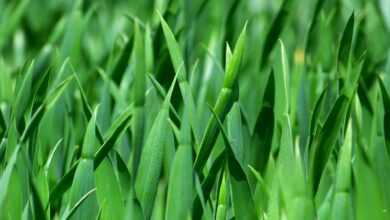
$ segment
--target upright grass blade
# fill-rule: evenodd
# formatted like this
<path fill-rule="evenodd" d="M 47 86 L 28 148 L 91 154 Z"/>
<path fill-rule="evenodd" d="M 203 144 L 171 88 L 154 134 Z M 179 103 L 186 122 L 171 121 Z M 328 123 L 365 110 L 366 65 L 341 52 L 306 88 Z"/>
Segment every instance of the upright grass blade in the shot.
<path fill-rule="evenodd" d="M 353 53 L 352 48 L 354 29 L 355 18 L 354 13 L 352 13 L 348 20 L 340 41 L 339 48 L 338 46 L 337 64 L 336 68 L 341 79 L 341 83 L 339 87 L 341 88 L 345 87 L 349 87 L 349 85 L 347 84 L 349 80 L 353 80 L 350 75 L 353 73 L 351 73 L 352 57 Z"/>
<path fill-rule="evenodd" d="M 81 81 L 80 81 L 79 77 L 76 72 L 73 72 L 73 74 L 75 77 L 80 93 L 82 104 L 83 112 L 87 120 L 89 121 L 92 116 L 92 110 L 89 104 L 88 103 L 87 98 L 84 91 L 82 87 Z"/>
<path fill-rule="evenodd" d="M 228 131 L 229 139 L 231 140 L 234 154 L 235 154 L 238 161 L 241 165 L 243 167 L 245 167 L 246 160 L 246 156 L 245 153 L 247 150 L 245 147 L 244 143 L 244 139 L 243 135 L 244 131 L 241 119 L 241 114 L 240 107 L 239 103 L 235 102 L 233 105 L 228 117 L 227 124 L 228 122 Z"/>
<path fill-rule="evenodd" d="M 188 78 L 186 70 L 186 66 L 180 47 L 175 38 L 171 30 L 160 13 L 159 15 L 163 31 L 167 44 L 172 63 L 175 71 L 178 76 L 178 81 L 180 89 L 181 94 L 184 99 L 184 103 L 189 109 L 191 120 L 190 119 L 191 126 L 195 134 L 197 139 L 200 134 L 199 127 L 197 123 L 198 122 L 194 100 L 191 90 L 190 86 L 187 79 Z"/>
<path fill-rule="evenodd" d="M 269 157 L 271 152 L 273 135 L 274 135 L 275 114 L 274 110 L 275 106 L 275 74 L 273 70 L 272 70 L 269 77 L 263 98 L 263 105 L 256 119 L 255 129 L 253 136 L 253 142 L 255 143 L 259 141 L 256 148 L 253 148 L 252 153 L 251 165 L 262 174 L 265 172 L 266 166 L 269 160 Z"/>
<path fill-rule="evenodd" d="M 280 149 L 277 164 L 278 179 L 284 185 L 281 190 L 281 195 L 283 199 L 283 204 L 286 208 L 286 216 L 290 219 L 315 218 L 315 215 L 313 199 L 310 197 L 310 193 L 308 185 L 304 178 L 304 171 L 299 152 L 294 146 L 290 120 L 288 114 L 284 114 L 279 123 L 281 128 L 280 137 Z"/>
<path fill-rule="evenodd" d="M 360 146 L 356 148 L 357 150 L 356 157 L 356 161 L 353 166 L 353 178 L 355 186 L 356 200 L 356 209 L 355 207 L 354 212 L 356 219 L 361 220 L 368 218 L 383 219 L 389 219 L 389 213 L 384 211 L 385 205 L 383 195 L 380 191 L 379 183 L 378 178 L 375 174 L 372 167 L 372 162 L 362 146 Z"/>
<path fill-rule="evenodd" d="M 341 95 L 337 100 L 327 118 L 323 127 L 319 132 L 314 139 L 310 151 L 310 161 L 309 172 L 310 184 L 312 184 L 312 192 L 314 196 L 318 188 L 321 176 L 328 160 L 332 152 L 335 143 L 347 116 L 348 107 L 350 102 L 348 98 L 344 95 Z"/>
<path fill-rule="evenodd" d="M 310 130 L 308 139 L 308 146 L 311 146 L 313 139 L 316 135 L 318 131 L 322 125 L 320 120 L 320 116 L 323 109 L 324 101 L 325 98 L 328 90 L 326 89 L 324 89 L 321 93 L 315 104 L 314 109 L 311 116 L 310 122 L 310 126 L 309 130 Z"/>
<path fill-rule="evenodd" d="M 81 197 L 79 201 L 77 201 L 77 203 L 67 212 L 66 212 L 62 218 L 62 219 L 66 220 L 71 219 L 72 216 L 88 197 L 94 193 L 95 193 L 96 189 L 91 189 L 91 190 L 87 192 L 84 196 Z"/>
<path fill-rule="evenodd" d="M 384 135 L 387 151 L 387 152 L 390 156 L 390 96 L 386 89 L 386 88 L 382 79 L 378 79 L 381 92 L 384 109 L 384 118 L 383 125 Z"/>
<path fill-rule="evenodd" d="M 160 83 L 156 80 L 154 76 L 150 74 L 148 74 L 148 76 L 151 82 L 155 88 L 157 92 L 159 97 L 162 99 L 164 99 L 165 96 L 166 98 L 166 92 Z M 170 104 L 170 110 L 173 114 L 175 121 L 176 121 L 180 122 L 181 120 L 178 113 L 175 108 L 174 108 L 172 104 Z"/>
<path fill-rule="evenodd" d="M 8 189 L 11 176 L 12 173 L 14 169 L 19 152 L 20 148 L 20 145 L 17 145 L 13 152 L 11 157 L 7 165 L 3 171 L 0 178 L 0 189 L 1 187 L 0 194 L 0 208 L 2 211 L 3 207 L 3 203 L 7 194 L 8 191 L 6 190 Z"/>
<path fill-rule="evenodd" d="M 107 157 L 100 164 L 95 171 L 96 191 L 97 198 L 99 203 L 99 207 L 101 208 L 101 219 L 113 219 L 111 218 L 120 219 L 123 217 L 124 213 L 124 198 L 123 198 L 119 182 L 116 175 L 115 176 L 114 168 L 111 161 Z"/>
<path fill-rule="evenodd" d="M 283 41 L 279 40 L 281 55 L 281 61 L 282 67 L 280 73 L 279 71 L 275 71 L 275 108 L 274 110 L 277 120 L 279 120 L 289 113 L 289 105 L 288 94 L 289 88 L 288 90 L 289 80 L 288 78 L 289 74 L 289 69 L 286 51 Z"/>
<path fill-rule="evenodd" d="M 119 181 L 121 189 L 121 194 L 123 199 L 126 201 L 127 197 L 126 197 L 133 186 L 131 180 L 131 178 L 130 173 L 126 164 L 119 153 L 116 151 L 115 150 L 116 168 L 115 173 L 117 174 Z"/>
<path fill-rule="evenodd" d="M 70 194 L 70 205 L 75 206 L 82 197 L 88 192 L 94 188 L 95 182 L 93 174 L 93 161 L 90 159 L 81 159 L 79 163 L 75 172 Z M 96 199 L 96 195 L 91 197 L 87 198 L 87 202 L 86 200 L 73 215 L 71 219 L 77 219 L 94 218 L 96 215 L 98 209 L 98 205 Z"/>
<path fill-rule="evenodd" d="M 134 45 L 133 38 L 131 35 L 121 52 L 119 57 L 112 70 L 111 75 L 112 80 L 118 85 L 119 85 L 126 71 L 126 69 L 128 65 L 131 54 Z"/>
<path fill-rule="evenodd" d="M 44 166 L 45 171 L 47 178 L 48 176 L 49 170 L 53 160 L 55 154 L 63 142 L 63 139 L 60 139 L 54 146 L 48 156 Z"/>
<path fill-rule="evenodd" d="M 195 197 L 193 204 L 192 213 L 192 218 L 195 219 L 200 219 L 202 216 L 205 210 L 203 209 L 205 208 L 203 204 L 209 200 L 212 189 L 217 180 L 218 176 L 218 175 L 223 167 L 224 164 L 226 159 L 225 152 L 223 151 L 217 156 L 212 165 L 208 173 L 208 174 L 201 184 L 201 189 L 202 195 L 197 194 Z"/>
<path fill-rule="evenodd" d="M 14 103 L 14 112 L 13 114 L 15 118 L 15 122 L 18 130 L 21 134 L 24 128 L 24 114 L 26 113 L 27 109 L 31 103 L 32 99 L 33 91 L 33 77 L 32 73 L 33 71 L 34 63 L 32 63 L 28 68 L 24 78 L 21 84 Z"/>
<path fill-rule="evenodd" d="M 351 165 L 352 161 L 352 124 L 350 121 L 347 128 L 345 140 L 341 150 L 336 172 L 335 193 L 332 204 L 331 211 L 331 219 L 353 219 L 352 206 L 352 197 L 351 193 L 352 179 L 352 169 Z"/>
<path fill-rule="evenodd" d="M 83 112 L 85 116 L 88 121 L 91 119 L 92 115 L 92 110 L 88 102 L 85 92 L 82 87 L 80 80 L 76 72 L 74 71 L 73 70 L 73 74 L 76 80 L 78 88 L 80 93 L 82 104 Z M 96 127 L 97 131 L 97 136 L 101 144 L 102 142 L 103 144 L 103 138 L 98 126 Z"/>
<path fill-rule="evenodd" d="M 95 183 L 93 161 L 94 152 L 96 151 L 96 147 L 98 142 L 96 134 L 96 121 L 97 109 L 93 114 L 90 121 L 89 121 L 83 143 L 80 162 L 78 164 L 75 172 L 71 190 L 70 195 L 70 204 L 72 207 L 76 205 L 80 199 L 88 192 L 94 188 L 95 188 Z M 98 206 L 96 196 L 88 198 L 73 215 L 72 219 L 82 219 L 86 218 L 95 217 Z M 83 181 L 80 180 L 83 179 Z"/>
<path fill-rule="evenodd" d="M 2 112 L 0 109 L 0 138 L 1 140 L 4 136 L 6 132 L 7 128 L 6 122 Z"/>
<path fill-rule="evenodd" d="M 63 81 L 53 89 L 40 106 L 36 110 L 27 124 L 20 138 L 21 142 L 24 142 L 30 137 L 34 130 L 37 130 L 38 125 L 43 116 L 47 111 L 51 109 L 58 99 L 62 94 L 65 90 L 72 80 L 72 77 L 69 77 Z"/>
<path fill-rule="evenodd" d="M 72 165 L 72 166 L 67 172 L 53 188 L 50 192 L 48 204 L 46 204 L 46 209 L 48 208 L 50 204 L 54 203 L 56 201 L 60 200 L 65 192 L 71 187 L 79 161 L 76 162 L 76 163 Z"/>
<path fill-rule="evenodd" d="M 126 208 L 125 207 L 126 212 L 124 218 L 123 218 L 124 220 L 129 219 L 136 219 L 143 220 L 145 219 L 141 206 L 140 202 L 136 199 L 134 190 L 132 188 L 129 192 L 127 201 Z"/>
<path fill-rule="evenodd" d="M 141 156 L 138 173 L 135 182 L 135 188 L 136 196 L 139 200 L 145 216 L 148 220 L 151 216 L 159 180 L 162 164 L 164 148 L 165 142 L 166 144 L 167 129 L 169 129 L 168 122 L 169 104 L 176 81 L 177 73 L 175 78 L 162 105 L 161 109 L 155 119 L 152 127 L 146 140 Z"/>
<path fill-rule="evenodd" d="M 172 164 L 167 195 L 167 200 L 165 218 L 167 220 L 176 220 L 185 219 L 189 216 L 191 208 L 193 192 L 193 179 L 192 156 L 191 135 L 191 131 L 188 113 L 189 115 L 188 109 L 185 109 L 184 115 L 184 119 L 182 125 L 179 136 L 179 145 L 177 150 L 175 154 L 174 160 Z"/>
<path fill-rule="evenodd" d="M 305 48 L 305 63 L 308 64 L 307 66 L 311 65 L 313 62 L 311 59 L 311 53 L 313 53 L 313 48 L 315 47 L 315 43 L 317 42 L 314 41 L 315 35 L 316 33 L 319 28 L 320 17 L 320 13 L 324 5 L 327 1 L 325 0 L 317 0 L 315 4 L 314 12 L 311 20 L 306 39 Z"/>
<path fill-rule="evenodd" d="M 267 33 L 265 39 L 264 44 L 261 55 L 260 63 L 260 67 L 261 69 L 265 67 L 269 57 L 286 24 L 291 10 L 291 7 L 294 1 L 286 0 L 284 0 L 278 12 L 270 26 L 270 28 Z"/>
<path fill-rule="evenodd" d="M 227 215 L 227 207 L 226 203 L 223 203 L 219 200 L 225 200 L 227 199 L 222 196 L 225 195 L 221 193 L 219 198 L 222 198 L 218 200 L 218 204 L 215 217 L 216 220 L 221 220 L 226 219 Z M 221 183 L 221 188 L 226 185 L 226 184 Z"/>
<path fill-rule="evenodd" d="M 268 203 L 270 197 L 270 193 L 268 188 L 264 180 L 260 174 L 260 173 L 255 170 L 252 166 L 248 165 L 250 172 L 253 174 L 257 181 L 255 192 L 254 191 L 253 198 L 255 203 L 255 207 L 259 214 L 264 213 L 267 208 L 267 201 Z"/>
<path fill-rule="evenodd" d="M 7 139 L 3 138 L 5 139 L 1 139 L 0 146 L 0 161 L 2 161 L 2 162 L 6 160 L 4 159 L 5 155 L 6 147 L 7 143 Z"/>
<path fill-rule="evenodd" d="M 131 106 L 121 114 L 113 124 L 111 128 L 109 129 L 108 134 L 104 142 L 96 152 L 93 156 L 94 171 L 98 167 L 113 147 L 115 143 L 124 130 L 124 128 L 128 126 L 128 123 L 131 118 Z M 62 194 L 68 190 L 74 178 L 75 172 L 78 165 L 79 161 L 77 161 L 56 185 L 53 189 L 50 194 L 49 203 L 50 203 L 61 198 Z M 95 126 L 96 135 L 98 133 Z"/>
<path fill-rule="evenodd" d="M 102 145 L 101 145 L 97 151 L 94 155 L 94 168 L 96 169 L 114 146 L 114 145 L 121 135 L 126 129 L 129 125 L 130 119 L 132 118 L 133 108 L 134 107 L 130 106 L 128 108 L 119 115 L 107 132 L 107 134 Z"/>
<path fill-rule="evenodd" d="M 135 25 L 135 37 L 134 44 L 135 52 L 134 50 L 135 58 L 135 68 L 134 81 L 132 93 L 133 94 L 134 106 L 133 121 L 131 129 L 132 131 L 132 172 L 135 177 L 136 175 L 138 166 L 143 145 L 145 121 L 144 107 L 145 103 L 145 78 L 146 73 L 145 54 L 145 48 L 144 35 L 139 28 L 137 22 Z"/>
<path fill-rule="evenodd" d="M 224 120 L 227 113 L 230 109 L 233 103 L 233 84 L 237 81 L 238 73 L 244 51 L 246 32 L 246 25 L 245 25 L 237 41 L 235 49 L 226 71 L 226 74 L 224 80 L 223 87 L 218 96 L 217 101 L 213 109 L 221 120 Z M 197 173 L 201 173 L 201 172 L 216 141 L 217 137 L 219 131 L 217 123 L 214 117 L 210 117 L 208 121 L 205 133 L 201 142 L 199 151 L 195 161 L 194 167 Z"/>
<path fill-rule="evenodd" d="M 210 108 L 213 113 L 213 115 L 216 119 L 221 130 L 225 145 L 225 150 L 227 158 L 227 164 L 229 177 L 232 190 L 232 196 L 234 212 L 237 219 L 244 219 L 253 220 L 257 219 L 257 216 L 251 192 L 246 175 L 246 174 L 237 159 L 233 151 L 233 148 L 223 127 L 222 123 L 219 119 L 216 113 Z"/>
<path fill-rule="evenodd" d="M 37 188 L 36 184 L 33 180 L 31 174 L 29 179 L 30 179 L 29 183 L 31 190 L 31 195 L 32 193 L 31 200 L 32 205 L 34 212 L 33 210 L 34 215 L 34 219 L 40 219 L 44 220 L 48 219 L 45 213 L 44 207 Z"/>
<path fill-rule="evenodd" d="M 338 50 L 337 61 L 339 69 L 342 65 L 345 68 L 349 67 L 348 66 L 349 60 L 351 56 L 352 48 L 352 44 L 354 29 L 354 17 L 355 19 L 354 13 L 352 13 L 348 20 L 342 35 L 339 46 Z M 339 71 L 341 71 L 340 68 Z"/>

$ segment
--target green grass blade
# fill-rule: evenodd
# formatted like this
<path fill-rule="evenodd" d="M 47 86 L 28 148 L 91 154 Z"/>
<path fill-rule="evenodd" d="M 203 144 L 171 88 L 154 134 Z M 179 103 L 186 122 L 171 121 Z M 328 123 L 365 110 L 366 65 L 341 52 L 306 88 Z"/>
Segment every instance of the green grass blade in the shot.
<path fill-rule="evenodd" d="M 219 118 L 223 121 L 227 113 L 230 109 L 233 103 L 233 93 L 232 95 L 233 84 L 236 82 L 242 57 L 244 52 L 245 41 L 246 35 L 246 27 L 245 25 L 237 41 L 235 49 L 226 71 L 226 74 L 224 78 L 224 85 L 218 96 L 217 102 L 214 107 L 214 110 Z M 194 166 L 196 172 L 201 173 L 201 172 L 216 141 L 217 137 L 219 131 L 217 123 L 214 117 L 210 117 L 203 138 L 201 142 L 200 149 L 196 158 Z"/>
<path fill-rule="evenodd" d="M 92 189 L 86 193 L 86 194 L 81 197 L 79 201 L 77 201 L 77 202 L 69 211 L 64 214 L 64 217 L 61 218 L 66 220 L 70 219 L 80 206 L 88 197 L 94 193 L 95 193 L 96 189 L 94 189 L 96 188 Z"/>
<path fill-rule="evenodd" d="M 332 204 L 331 213 L 331 219 L 353 219 L 352 210 L 351 194 L 352 180 L 352 125 L 350 121 L 347 128 L 344 144 L 341 149 L 339 160 L 337 165 L 335 185 L 335 193 Z"/>
<path fill-rule="evenodd" d="M 17 145 L 17 146 L 12 154 L 11 158 L 9 160 L 7 165 L 3 171 L 0 178 L 0 189 L 1 187 L 0 194 L 0 209 L 4 208 L 3 207 L 3 203 L 7 194 L 7 190 L 9 186 L 11 175 L 14 169 L 19 152 L 20 148 L 20 145 Z"/>
<path fill-rule="evenodd" d="M 60 200 L 65 192 L 71 187 L 75 174 L 78 164 L 78 162 L 73 165 L 72 166 L 67 173 L 63 175 L 63 176 L 60 180 L 53 188 L 50 193 L 49 197 L 49 201 L 45 208 L 49 207 L 48 206 L 56 201 Z"/>
<path fill-rule="evenodd" d="M 111 161 L 107 158 L 102 161 L 100 166 L 95 170 L 96 192 L 97 197 L 101 211 L 101 219 L 122 219 L 124 212 L 124 199 L 121 192 L 120 185 L 114 171 L 114 167 L 112 165 Z"/>
<path fill-rule="evenodd" d="M 177 74 L 180 90 L 183 98 L 184 103 L 189 109 L 191 119 L 189 123 L 191 123 L 192 128 L 196 135 L 196 139 L 200 134 L 199 127 L 198 123 L 197 123 L 199 119 L 197 117 L 194 99 L 192 93 L 191 88 L 187 80 L 186 64 L 183 57 L 180 47 L 173 34 L 171 30 L 160 13 L 159 15 L 163 31 L 167 44 L 169 52 L 173 65 L 176 74 Z"/>
<path fill-rule="evenodd" d="M 121 135 L 126 130 L 129 125 L 132 115 L 133 111 L 132 106 L 129 106 L 125 111 L 121 113 L 113 123 L 107 132 L 107 134 L 105 138 L 104 137 L 104 142 L 97 151 L 94 156 L 94 165 L 95 169 L 96 169 L 114 146 L 114 145 Z"/>
<path fill-rule="evenodd" d="M 135 177 L 136 175 L 138 166 L 143 145 L 144 134 L 145 120 L 144 108 L 145 104 L 145 84 L 146 78 L 145 49 L 144 34 L 139 28 L 137 22 L 135 25 L 135 39 L 134 44 L 135 63 L 134 82 L 132 92 L 134 102 L 134 106 L 133 121 L 131 128 L 133 136 L 132 137 L 132 172 Z"/>
<path fill-rule="evenodd" d="M 203 210 L 204 205 L 203 204 L 209 200 L 212 189 L 217 180 L 219 174 L 225 163 L 225 153 L 224 151 L 218 155 L 214 161 L 205 179 L 202 181 L 201 186 L 202 198 L 198 193 L 195 198 L 193 203 L 192 214 L 192 218 L 195 219 L 200 219 L 202 216 L 205 210 Z"/>
<path fill-rule="evenodd" d="M 386 89 L 386 88 L 382 79 L 379 78 L 379 83 L 381 91 L 382 98 L 384 109 L 384 117 L 383 124 L 384 130 L 384 136 L 387 149 L 387 152 L 390 156 L 390 96 Z"/>
<path fill-rule="evenodd" d="M 344 68 L 348 67 L 349 60 L 351 55 L 351 52 L 354 29 L 354 17 L 355 19 L 354 13 L 352 13 L 348 20 L 342 35 L 339 46 L 337 58 L 338 66 L 344 66 Z M 339 71 L 341 71 L 340 68 Z"/>
<path fill-rule="evenodd" d="M 322 173 L 333 149 L 333 147 L 337 140 L 340 130 L 344 123 L 348 109 L 349 104 L 349 100 L 345 95 L 341 95 L 337 100 L 327 118 L 323 127 L 316 138 L 313 141 L 313 145 L 310 150 L 310 163 L 309 172 L 310 184 L 312 184 L 312 191 L 313 195 L 317 191 Z"/>
<path fill-rule="evenodd" d="M 135 194 L 133 189 L 131 189 L 128 196 L 126 208 L 125 207 L 126 213 L 123 219 L 125 220 L 130 219 L 144 220 L 145 219 L 141 206 L 140 202 L 135 198 Z"/>
<path fill-rule="evenodd" d="M 280 8 L 271 25 L 269 30 L 266 35 L 263 48 L 262 50 L 260 64 L 262 69 L 263 68 L 264 68 L 274 47 L 282 32 L 287 23 L 287 19 L 289 15 L 293 1 L 288 0 L 284 0 Z"/>
<path fill-rule="evenodd" d="M 7 130 L 6 120 L 5 119 L 3 114 L 1 110 L 0 111 L 0 138 L 1 140 L 4 136 Z"/>
<path fill-rule="evenodd" d="M 192 158 L 191 135 L 191 129 L 188 121 L 189 119 L 187 108 L 184 113 L 184 119 L 180 133 L 179 145 L 177 150 L 175 154 L 174 160 L 172 164 L 167 195 L 166 213 L 165 218 L 167 220 L 176 220 L 185 219 L 189 216 L 191 208 L 193 192 L 193 175 Z"/>
<path fill-rule="evenodd" d="M 119 57 L 112 70 L 111 75 L 112 80 L 118 85 L 119 85 L 126 71 L 127 65 L 128 67 L 130 57 L 133 50 L 133 48 L 134 44 L 133 39 L 131 35 L 130 37 L 123 48 Z"/>
<path fill-rule="evenodd" d="M 29 177 L 30 181 L 29 182 L 31 190 L 31 196 L 32 204 L 34 215 L 34 219 L 40 219 L 44 220 L 48 219 L 45 213 L 44 207 L 37 188 L 36 184 L 33 180 L 31 176 Z"/>
<path fill-rule="evenodd" d="M 214 111 L 213 110 L 213 114 L 217 121 L 222 133 L 224 140 L 227 157 L 227 162 L 228 170 L 232 191 L 233 209 L 234 207 L 235 217 L 238 219 L 245 219 L 252 220 L 257 219 L 257 216 L 253 199 L 246 174 L 237 159 L 233 151 L 233 148 L 229 139 L 223 127 L 222 123 Z"/>
<path fill-rule="evenodd" d="M 250 163 L 257 171 L 258 169 L 260 173 L 264 173 L 267 164 L 269 160 L 269 157 L 271 152 L 273 135 L 274 131 L 275 115 L 274 111 L 275 103 L 275 76 L 274 71 L 271 71 L 267 84 L 264 95 L 263 105 L 256 119 L 253 137 L 253 142 L 259 141 L 260 142 L 251 152 L 250 159 Z"/>
<path fill-rule="evenodd" d="M 136 195 L 140 202 L 145 216 L 148 220 L 151 216 L 157 190 L 163 159 L 164 146 L 166 142 L 167 130 L 168 128 L 169 106 L 170 100 L 176 80 L 177 75 L 172 83 L 167 95 L 161 108 L 153 123 L 152 127 L 146 140 L 141 156 L 138 173 L 135 182 Z"/>
<path fill-rule="evenodd" d="M 42 118 L 43 114 L 53 107 L 53 106 L 65 90 L 72 80 L 72 77 L 69 77 L 62 82 L 55 88 L 53 89 L 40 106 L 36 110 L 27 124 L 20 138 L 22 142 L 24 142 L 30 137 L 34 130 L 36 130 L 40 121 Z"/>
<path fill-rule="evenodd" d="M 81 159 L 79 163 L 75 172 L 73 181 L 70 193 L 70 206 L 75 206 L 82 197 L 91 190 L 95 188 L 95 182 L 93 172 L 93 161 L 90 159 Z M 93 218 L 97 215 L 98 205 L 97 200 L 95 195 L 94 195 L 87 198 L 76 211 L 73 215 L 71 219 L 78 219 Z"/>
<path fill-rule="evenodd" d="M 281 72 L 277 71 L 275 71 L 275 109 L 274 109 L 277 120 L 279 120 L 284 116 L 282 115 L 288 114 L 289 110 L 289 99 L 288 92 L 289 78 L 288 80 L 289 73 L 289 69 L 286 51 L 283 41 L 280 40 L 279 43 L 280 43 L 281 59 L 282 69 L 281 67 Z"/>

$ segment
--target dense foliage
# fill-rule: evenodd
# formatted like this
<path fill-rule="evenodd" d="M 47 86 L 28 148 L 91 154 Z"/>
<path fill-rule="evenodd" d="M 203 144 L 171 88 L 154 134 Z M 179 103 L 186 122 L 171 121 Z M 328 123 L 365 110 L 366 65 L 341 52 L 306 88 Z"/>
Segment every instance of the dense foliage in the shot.
<path fill-rule="evenodd" d="M 178 220 L 193 219 L 262 219 L 267 220 L 338 219 L 390 219 L 390 4 L 387 0 L 171 0 L 0 0 L 0 219 L 154 219 Z"/>

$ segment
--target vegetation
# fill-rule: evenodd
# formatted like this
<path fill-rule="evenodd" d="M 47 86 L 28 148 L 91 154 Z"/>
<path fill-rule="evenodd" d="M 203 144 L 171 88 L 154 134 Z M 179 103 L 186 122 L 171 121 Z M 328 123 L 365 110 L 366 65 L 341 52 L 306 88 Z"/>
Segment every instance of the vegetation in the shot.
<path fill-rule="evenodd" d="M 390 220 L 390 2 L 385 0 L 277 0 L 273 1 L 239 0 L 135 0 L 131 1 L 75 0 L 0 0 L 0 219 L 133 219 L 174 220 L 197 219 L 238 220 L 364 219 Z"/>

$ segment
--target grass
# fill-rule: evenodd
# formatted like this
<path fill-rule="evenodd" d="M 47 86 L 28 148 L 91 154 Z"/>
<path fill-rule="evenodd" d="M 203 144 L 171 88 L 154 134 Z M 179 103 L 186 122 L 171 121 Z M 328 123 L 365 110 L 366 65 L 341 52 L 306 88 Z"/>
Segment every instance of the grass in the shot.
<path fill-rule="evenodd" d="M 150 219 L 155 220 L 212 219 L 263 220 L 340 219 L 390 219 L 390 85 L 390 20 L 387 14 L 390 4 L 384 0 L 329 0 L 223 1 L 210 0 L 186 1 L 171 0 L 99 1 L 0 0 L 0 126 L 0 219 Z"/>

